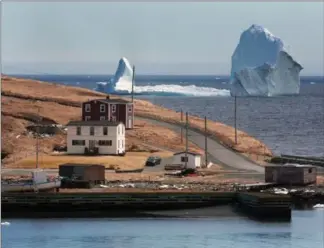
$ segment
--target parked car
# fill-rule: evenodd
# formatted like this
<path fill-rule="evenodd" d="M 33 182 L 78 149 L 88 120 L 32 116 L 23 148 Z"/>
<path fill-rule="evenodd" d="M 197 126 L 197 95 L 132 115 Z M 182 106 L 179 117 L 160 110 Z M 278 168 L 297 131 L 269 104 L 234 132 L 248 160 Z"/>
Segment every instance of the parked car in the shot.
<path fill-rule="evenodd" d="M 161 164 L 161 160 L 163 160 L 159 157 L 155 156 L 153 157 L 154 156 L 150 157 L 149 157 L 146 162 L 145 165 L 146 166 L 155 166 Z"/>

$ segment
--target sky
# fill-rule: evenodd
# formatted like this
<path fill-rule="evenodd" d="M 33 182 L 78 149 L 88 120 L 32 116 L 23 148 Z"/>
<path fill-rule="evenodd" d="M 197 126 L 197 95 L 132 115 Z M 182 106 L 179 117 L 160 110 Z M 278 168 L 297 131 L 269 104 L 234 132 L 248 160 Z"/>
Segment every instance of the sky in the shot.
<path fill-rule="evenodd" d="M 137 73 L 142 74 L 203 74 L 228 75 L 231 68 L 231 57 L 242 32 L 253 24 L 262 25 L 284 41 L 293 57 L 304 66 L 303 75 L 324 75 L 324 68 L 324 2 L 318 2 L 208 2 L 184 2 L 180 3 L 160 2 L 95 2 L 3 2 L 1 12 L 1 68 L 3 73 L 27 73 L 36 74 L 40 73 L 79 74 L 111 74 L 115 72 L 118 61 L 123 56 L 136 65 Z"/>

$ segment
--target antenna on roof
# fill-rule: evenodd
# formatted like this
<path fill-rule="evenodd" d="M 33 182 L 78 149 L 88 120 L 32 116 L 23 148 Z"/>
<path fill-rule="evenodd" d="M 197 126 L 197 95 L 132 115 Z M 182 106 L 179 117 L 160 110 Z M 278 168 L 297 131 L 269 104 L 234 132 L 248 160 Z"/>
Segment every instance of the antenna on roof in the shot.
<path fill-rule="evenodd" d="M 134 101 L 134 90 L 135 76 L 135 67 L 133 64 L 133 68 L 132 83 L 132 94 L 131 92 L 132 98 L 132 104 Z"/>

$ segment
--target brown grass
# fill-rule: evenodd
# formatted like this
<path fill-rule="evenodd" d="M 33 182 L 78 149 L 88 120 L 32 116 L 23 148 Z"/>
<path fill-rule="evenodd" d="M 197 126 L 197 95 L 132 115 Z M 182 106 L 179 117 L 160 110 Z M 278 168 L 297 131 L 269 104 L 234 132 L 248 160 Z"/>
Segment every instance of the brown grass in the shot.
<path fill-rule="evenodd" d="M 50 121 L 61 124 L 66 124 L 68 121 L 80 119 L 81 113 L 80 107 L 82 102 L 90 99 L 103 98 L 106 94 L 101 93 L 86 89 L 54 84 L 32 80 L 14 78 L 10 77 L 2 76 L 2 151 L 10 154 L 3 162 L 11 165 L 34 152 L 34 148 L 35 140 L 24 134 L 27 125 L 32 123 L 38 115 L 39 108 L 39 115 Z M 148 150 L 157 148 L 178 151 L 185 149 L 184 144 L 180 144 L 180 138 L 179 134 L 163 127 L 151 124 L 147 122 L 137 120 L 135 124 L 135 129 L 127 132 L 126 141 L 128 148 L 136 146 Z M 208 121 L 208 130 L 209 134 L 220 140 L 221 143 L 238 151 L 252 156 L 258 154 L 257 159 L 261 161 L 263 155 L 272 156 L 271 152 L 263 143 L 241 131 L 238 131 L 238 144 L 234 144 L 234 128 L 212 121 Z M 180 113 L 154 105 L 152 103 L 142 100 L 135 100 L 135 115 L 160 120 L 171 123 L 182 124 L 180 120 Z M 50 153 L 54 144 L 64 144 L 65 140 L 65 135 L 47 138 L 42 141 L 45 153 Z M 204 122 L 201 118 L 190 116 L 190 126 L 199 130 L 203 130 L 204 126 Z M 197 152 L 202 153 L 201 149 L 190 143 L 190 149 Z M 17 139 L 15 136 L 22 135 Z"/>
<path fill-rule="evenodd" d="M 322 186 L 324 186 L 324 176 L 317 176 L 317 185 Z"/>
<path fill-rule="evenodd" d="M 36 140 L 31 136 L 27 136 L 26 127 L 36 121 L 38 116 L 51 120 L 54 123 L 65 124 L 70 120 L 76 120 L 81 118 L 80 113 L 80 107 L 75 107 L 63 105 L 56 102 L 49 102 L 51 101 L 41 102 L 33 101 L 33 99 L 25 99 L 14 97 L 2 96 L 2 152 L 10 154 L 2 162 L 7 167 L 21 167 L 20 160 L 34 155 Z M 150 152 L 167 150 L 180 151 L 185 149 L 185 145 L 180 143 L 180 135 L 169 129 L 142 121 L 135 120 L 135 128 L 127 132 L 126 137 L 127 151 L 143 151 Z M 40 150 L 46 154 L 50 154 L 55 144 L 65 145 L 66 141 L 66 137 L 64 133 L 61 135 L 56 135 L 52 137 L 44 138 L 40 139 Z M 197 152 L 202 153 L 201 149 L 189 141 L 190 150 Z M 4 82 L 4 89 L 6 85 Z M 30 158 L 34 160 L 35 158 Z"/>
<path fill-rule="evenodd" d="M 159 156 L 163 158 L 172 156 L 172 152 L 158 152 L 154 153 L 142 152 L 128 152 L 125 157 L 117 156 L 80 156 L 76 156 L 61 154 L 54 154 L 50 155 L 46 154 L 40 154 L 39 158 L 39 162 L 40 168 L 47 169 L 57 169 L 60 164 L 69 163 L 80 163 L 101 164 L 110 169 L 136 169 L 143 168 L 147 157 L 154 155 L 155 156 Z M 36 157 L 33 156 L 23 159 L 16 163 L 15 168 L 35 168 L 35 158 Z"/>

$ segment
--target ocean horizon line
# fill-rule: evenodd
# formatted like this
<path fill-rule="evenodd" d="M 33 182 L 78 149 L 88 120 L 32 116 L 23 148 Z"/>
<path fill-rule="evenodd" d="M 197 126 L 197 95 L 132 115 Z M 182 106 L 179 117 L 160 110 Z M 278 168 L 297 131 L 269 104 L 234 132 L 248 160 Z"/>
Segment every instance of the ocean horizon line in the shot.
<path fill-rule="evenodd" d="M 2 76 L 102 76 L 113 77 L 114 75 L 115 74 L 97 73 L 87 73 L 89 74 L 81 73 L 1 73 Z M 157 74 L 144 73 L 140 74 L 137 74 L 136 77 L 213 77 L 224 78 L 228 78 L 230 77 L 229 73 L 228 75 L 220 74 L 174 74 L 173 73 L 167 74 Z M 311 77 L 318 78 L 323 77 L 324 80 L 324 75 L 300 75 L 300 78 L 313 78 Z"/>

